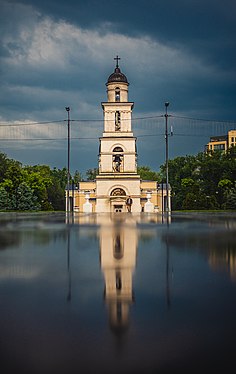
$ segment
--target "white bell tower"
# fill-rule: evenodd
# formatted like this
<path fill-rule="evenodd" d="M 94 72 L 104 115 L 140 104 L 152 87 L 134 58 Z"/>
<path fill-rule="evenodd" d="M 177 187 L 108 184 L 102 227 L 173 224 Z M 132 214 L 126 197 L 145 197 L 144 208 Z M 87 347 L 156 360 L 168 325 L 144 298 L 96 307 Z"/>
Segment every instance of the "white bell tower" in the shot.
<path fill-rule="evenodd" d="M 126 200 L 129 195 L 133 201 L 132 208 L 132 212 L 141 212 L 140 197 L 140 177 L 137 173 L 137 162 L 136 139 L 133 135 L 131 119 L 134 103 L 128 101 L 128 88 L 129 84 L 127 78 L 121 71 L 119 65 L 120 58 L 116 56 L 116 66 L 114 71 L 109 77 L 106 84 L 107 88 L 107 102 L 102 102 L 102 106 L 104 114 L 104 128 L 103 135 L 100 139 L 99 156 L 99 173 L 96 179 L 97 200 L 96 207 L 96 212 L 126 212 Z"/>

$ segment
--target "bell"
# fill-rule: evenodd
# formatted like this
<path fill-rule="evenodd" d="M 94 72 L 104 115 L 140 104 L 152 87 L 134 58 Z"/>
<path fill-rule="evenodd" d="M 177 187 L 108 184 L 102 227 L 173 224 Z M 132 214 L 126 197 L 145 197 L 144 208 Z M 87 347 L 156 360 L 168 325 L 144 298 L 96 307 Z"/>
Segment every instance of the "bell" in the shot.
<path fill-rule="evenodd" d="M 114 161 L 117 162 L 121 162 L 121 156 L 119 155 L 115 155 L 114 157 Z"/>

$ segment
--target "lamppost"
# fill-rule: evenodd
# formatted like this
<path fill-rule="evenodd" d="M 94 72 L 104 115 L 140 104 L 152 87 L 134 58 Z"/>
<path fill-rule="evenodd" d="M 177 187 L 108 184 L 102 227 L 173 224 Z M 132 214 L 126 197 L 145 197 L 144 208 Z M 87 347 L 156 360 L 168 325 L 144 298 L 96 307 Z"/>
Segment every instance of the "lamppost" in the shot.
<path fill-rule="evenodd" d="M 66 211 L 69 212 L 70 210 L 69 192 L 70 186 L 70 107 L 66 107 L 65 109 L 66 109 L 68 117 L 67 123 L 68 125 L 68 145 L 67 149 L 68 153 L 68 159 L 67 157 L 68 162 L 67 169 L 67 192 L 66 207 Z"/>
<path fill-rule="evenodd" d="M 169 102 L 165 102 L 166 113 L 165 114 L 165 132 L 166 150 L 166 195 L 167 199 L 166 210 L 168 214 L 169 212 L 169 178 L 168 161 L 168 126 L 168 116 L 167 109 L 169 105 Z"/>

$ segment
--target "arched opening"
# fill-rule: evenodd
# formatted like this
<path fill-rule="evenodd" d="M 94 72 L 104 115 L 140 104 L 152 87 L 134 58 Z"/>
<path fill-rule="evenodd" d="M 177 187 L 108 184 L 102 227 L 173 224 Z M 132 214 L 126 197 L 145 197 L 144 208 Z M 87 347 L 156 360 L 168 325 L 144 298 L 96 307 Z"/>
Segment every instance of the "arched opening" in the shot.
<path fill-rule="evenodd" d="M 125 211 L 126 193 L 122 188 L 116 188 L 112 190 L 110 194 L 111 207 L 111 211 L 115 212 L 116 213 L 120 213 Z M 119 240 L 117 236 L 116 240 L 116 244 L 117 254 L 119 251 L 118 252 L 119 244 Z"/>
<path fill-rule="evenodd" d="M 120 271 L 116 271 L 116 289 L 118 294 L 121 290 L 122 288 L 122 282 L 121 275 Z"/>
<path fill-rule="evenodd" d="M 123 149 L 120 147 L 115 147 L 113 150 L 113 171 L 118 173 L 123 171 Z"/>
<path fill-rule="evenodd" d="M 114 148 L 113 151 L 113 152 L 117 152 L 115 153 L 119 152 L 123 152 L 123 149 L 120 147 L 118 146 Z"/>
<path fill-rule="evenodd" d="M 120 89 L 121 88 L 117 87 L 115 89 L 115 100 L 116 102 L 120 102 Z"/>
<path fill-rule="evenodd" d="M 121 239 L 121 237 L 120 233 L 116 233 L 114 237 L 114 238 L 113 255 L 116 260 L 120 260 L 123 256 L 123 247 Z"/>
<path fill-rule="evenodd" d="M 115 131 L 120 131 L 121 127 L 121 118 L 120 111 L 116 111 L 115 114 Z"/>
<path fill-rule="evenodd" d="M 115 197 L 116 196 L 124 196 L 124 197 L 126 196 L 126 192 L 121 188 L 116 188 L 114 189 L 113 189 L 110 195 L 111 196 Z"/>

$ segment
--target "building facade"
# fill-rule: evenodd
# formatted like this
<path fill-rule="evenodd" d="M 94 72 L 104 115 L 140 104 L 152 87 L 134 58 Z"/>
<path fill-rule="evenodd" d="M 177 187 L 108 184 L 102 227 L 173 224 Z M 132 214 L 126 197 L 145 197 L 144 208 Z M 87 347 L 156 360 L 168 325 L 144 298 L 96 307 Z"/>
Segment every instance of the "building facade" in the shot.
<path fill-rule="evenodd" d="M 126 76 L 121 71 L 118 63 L 119 59 L 117 55 L 116 59 L 116 66 L 113 73 L 109 76 L 106 84 L 107 90 L 107 102 L 101 102 L 104 116 L 104 130 L 102 136 L 99 140 L 99 172 L 95 181 L 80 182 L 76 190 L 70 190 L 70 209 L 79 212 L 127 212 L 127 199 L 129 196 L 132 200 L 131 211 L 135 213 L 144 211 L 149 212 L 160 211 L 164 211 L 167 205 L 166 198 L 166 184 L 159 185 L 156 181 L 142 181 L 137 172 L 137 151 L 136 142 L 137 140 L 132 131 L 132 111 L 134 106 L 133 102 L 129 101 L 128 94 L 129 83 Z"/>
<path fill-rule="evenodd" d="M 212 137 L 211 136 L 210 141 L 206 146 L 206 151 L 210 151 L 209 152 L 218 150 L 223 151 L 228 151 L 226 150 L 233 146 L 236 146 L 236 130 L 230 130 L 227 135 L 217 136 Z"/>

